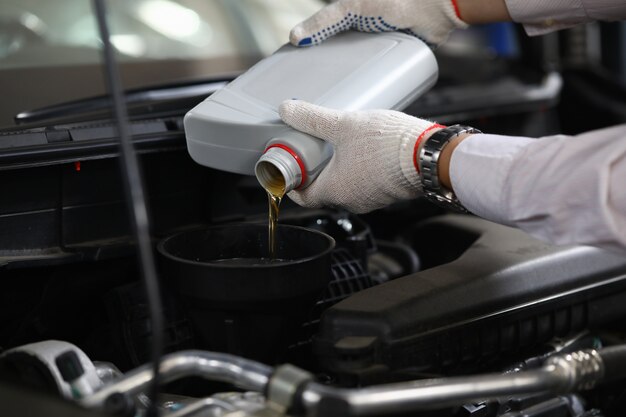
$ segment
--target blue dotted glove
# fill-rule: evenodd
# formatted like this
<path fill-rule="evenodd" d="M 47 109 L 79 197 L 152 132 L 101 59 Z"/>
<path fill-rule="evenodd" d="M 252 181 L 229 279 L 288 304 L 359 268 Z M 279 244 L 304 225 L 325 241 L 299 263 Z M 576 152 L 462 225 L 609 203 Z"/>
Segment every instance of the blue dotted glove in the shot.
<path fill-rule="evenodd" d="M 330 37 L 340 32 L 352 29 L 364 32 L 404 31 L 421 39 L 433 48 L 445 42 L 451 31 L 457 28 L 464 28 L 468 26 L 457 15 L 455 0 L 340 0 L 324 8 L 314 15 L 292 29 L 290 36 L 290 42 L 297 46 L 307 46 L 317 44 Z"/>

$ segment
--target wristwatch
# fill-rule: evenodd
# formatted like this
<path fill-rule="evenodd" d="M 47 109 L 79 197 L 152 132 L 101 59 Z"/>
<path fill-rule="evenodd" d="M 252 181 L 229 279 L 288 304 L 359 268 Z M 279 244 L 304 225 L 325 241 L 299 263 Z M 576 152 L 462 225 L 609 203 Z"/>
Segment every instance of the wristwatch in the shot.
<path fill-rule="evenodd" d="M 453 125 L 440 130 L 432 134 L 425 142 L 420 151 L 419 160 L 420 176 L 425 197 L 436 204 L 450 210 L 462 213 L 468 213 L 467 209 L 461 204 L 453 192 L 445 188 L 440 184 L 438 174 L 438 162 L 442 151 L 452 139 L 464 133 L 483 133 L 477 129 L 471 127 L 459 125 Z"/>

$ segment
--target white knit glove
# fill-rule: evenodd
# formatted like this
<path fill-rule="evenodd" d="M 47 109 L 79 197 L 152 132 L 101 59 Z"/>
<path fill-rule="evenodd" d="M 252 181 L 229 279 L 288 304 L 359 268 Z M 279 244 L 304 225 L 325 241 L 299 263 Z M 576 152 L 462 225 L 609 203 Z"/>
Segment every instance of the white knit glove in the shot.
<path fill-rule="evenodd" d="M 287 195 L 298 204 L 308 207 L 341 207 L 355 213 L 365 213 L 388 205 L 394 202 L 414 198 L 421 194 L 421 184 L 414 160 L 418 138 L 423 138 L 425 132 L 441 126 L 428 121 L 410 116 L 400 112 L 388 110 L 372 110 L 351 112 L 328 109 L 298 100 L 289 100 L 282 103 L 279 109 L 280 115 L 284 122 L 296 129 L 327 141 L 334 146 L 334 153 L 329 163 L 309 186 L 303 190 L 294 190 Z"/>
<path fill-rule="evenodd" d="M 445 41 L 452 30 L 456 28 L 465 28 L 469 26 L 457 16 L 455 0 L 340 0 L 322 9 L 308 19 L 293 28 L 290 35 L 290 42 L 297 46 L 315 45 L 340 32 L 352 29 L 364 32 L 371 32 L 404 31 L 420 38 L 432 47 L 436 47 Z"/>

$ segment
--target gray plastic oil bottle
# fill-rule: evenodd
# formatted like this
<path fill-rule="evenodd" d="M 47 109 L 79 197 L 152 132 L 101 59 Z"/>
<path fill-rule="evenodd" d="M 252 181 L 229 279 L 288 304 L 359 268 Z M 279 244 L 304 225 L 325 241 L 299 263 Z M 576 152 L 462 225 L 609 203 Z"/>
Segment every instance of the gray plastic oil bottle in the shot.
<path fill-rule="evenodd" d="M 436 82 L 438 71 L 436 60 L 430 48 L 414 37 L 396 32 L 374 34 L 347 32 L 332 38 L 317 46 L 302 48 L 286 45 L 269 57 L 261 61 L 246 72 L 188 112 L 184 120 L 188 150 L 192 158 L 201 165 L 231 172 L 256 176 L 266 189 L 274 183 L 284 187 L 286 192 L 309 185 L 332 157 L 332 146 L 321 140 L 295 130 L 284 124 L 278 114 L 278 107 L 284 100 L 296 98 L 330 108 L 348 110 L 377 109 L 403 109 Z"/>

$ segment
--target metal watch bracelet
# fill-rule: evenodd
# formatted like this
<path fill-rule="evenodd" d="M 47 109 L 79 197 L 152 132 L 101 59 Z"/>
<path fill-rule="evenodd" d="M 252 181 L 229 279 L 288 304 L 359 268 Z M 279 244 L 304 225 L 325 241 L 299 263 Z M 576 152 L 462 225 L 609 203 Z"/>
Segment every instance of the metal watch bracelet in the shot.
<path fill-rule="evenodd" d="M 468 213 L 467 209 L 462 205 L 452 191 L 445 188 L 439 183 L 438 162 L 442 151 L 452 139 L 464 133 L 483 133 L 473 127 L 458 125 L 453 125 L 440 130 L 432 134 L 424 143 L 420 151 L 419 156 L 420 179 L 422 183 L 424 195 L 427 199 L 444 208 L 461 213 Z"/>

